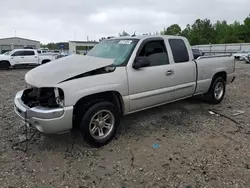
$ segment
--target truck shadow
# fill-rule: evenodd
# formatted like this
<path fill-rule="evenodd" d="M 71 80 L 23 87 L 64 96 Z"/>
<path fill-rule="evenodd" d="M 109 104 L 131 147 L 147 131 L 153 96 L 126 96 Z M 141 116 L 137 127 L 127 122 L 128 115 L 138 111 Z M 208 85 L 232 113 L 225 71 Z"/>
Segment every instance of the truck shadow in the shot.
<path fill-rule="evenodd" d="M 168 128 L 172 127 L 167 127 L 168 125 L 164 123 L 168 121 L 174 125 L 184 126 L 182 122 L 186 120 L 184 116 L 191 116 L 195 113 L 204 109 L 206 105 L 201 98 L 197 97 L 177 102 L 172 103 L 150 109 L 126 116 L 121 120 L 121 125 L 118 129 L 117 134 L 112 142 L 112 143 L 118 141 L 122 138 L 126 138 L 128 133 L 130 136 L 137 136 L 139 135 L 143 137 L 147 134 L 147 130 L 152 131 L 152 127 L 156 130 L 163 127 Z M 75 151 L 76 148 L 82 152 L 86 149 L 94 150 L 94 148 L 87 144 L 79 131 L 72 133 L 68 133 L 60 135 L 43 135 L 41 146 L 40 144 L 42 150 L 55 150 L 59 152 L 69 152 Z"/>
<path fill-rule="evenodd" d="M 123 118 L 123 122 L 126 126 L 126 124 L 130 124 L 134 122 L 137 122 L 141 120 L 149 120 L 155 116 L 159 116 L 169 114 L 171 114 L 176 111 L 181 111 L 198 110 L 198 108 L 204 107 L 206 104 L 202 98 L 200 97 L 193 97 L 195 98 L 190 98 L 180 101 L 175 102 L 157 107 L 149 109 L 126 116 Z"/>

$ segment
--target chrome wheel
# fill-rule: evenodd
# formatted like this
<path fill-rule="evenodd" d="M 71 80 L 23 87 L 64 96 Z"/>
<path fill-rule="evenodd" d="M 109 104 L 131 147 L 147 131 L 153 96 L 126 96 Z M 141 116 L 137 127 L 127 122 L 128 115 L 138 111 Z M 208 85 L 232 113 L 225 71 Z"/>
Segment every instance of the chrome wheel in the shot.
<path fill-rule="evenodd" d="M 219 82 L 215 85 L 214 94 L 214 96 L 216 100 L 220 100 L 224 93 L 224 87 L 223 83 Z"/>
<path fill-rule="evenodd" d="M 89 126 L 89 130 L 92 137 L 96 139 L 102 139 L 107 137 L 112 131 L 114 127 L 115 121 L 114 115 L 108 110 L 102 110 L 94 114 L 94 115 L 91 120 Z"/>

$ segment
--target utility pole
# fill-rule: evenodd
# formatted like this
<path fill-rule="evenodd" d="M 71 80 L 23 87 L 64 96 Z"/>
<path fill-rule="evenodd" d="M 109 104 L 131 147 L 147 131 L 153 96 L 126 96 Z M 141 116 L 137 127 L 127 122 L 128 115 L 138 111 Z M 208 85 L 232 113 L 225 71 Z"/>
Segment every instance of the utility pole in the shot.
<path fill-rule="evenodd" d="M 76 41 L 76 33 L 74 28 L 74 41 Z"/>

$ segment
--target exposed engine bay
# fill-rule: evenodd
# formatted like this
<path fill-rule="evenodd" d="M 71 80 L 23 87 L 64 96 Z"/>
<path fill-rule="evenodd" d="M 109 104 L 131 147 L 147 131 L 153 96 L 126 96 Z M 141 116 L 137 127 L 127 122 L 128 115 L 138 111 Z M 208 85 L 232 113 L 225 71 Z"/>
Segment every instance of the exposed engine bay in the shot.
<path fill-rule="evenodd" d="M 29 89 L 27 89 L 25 90 L 21 98 L 24 104 L 31 108 L 36 106 L 49 107 L 58 107 L 63 106 L 64 96 L 62 89 L 58 88 L 39 88 L 33 87 Z"/>

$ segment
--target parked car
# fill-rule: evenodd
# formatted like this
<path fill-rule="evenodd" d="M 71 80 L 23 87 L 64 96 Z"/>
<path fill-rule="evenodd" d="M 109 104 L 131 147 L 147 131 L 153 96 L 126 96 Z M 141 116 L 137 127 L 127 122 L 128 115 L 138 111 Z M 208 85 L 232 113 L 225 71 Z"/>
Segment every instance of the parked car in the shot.
<path fill-rule="evenodd" d="M 241 56 L 240 60 L 243 61 L 244 61 L 248 64 L 250 64 L 250 54 L 248 55 Z"/>
<path fill-rule="evenodd" d="M 6 53 L 2 55 L 0 55 L 0 69 L 7 69 L 11 67 L 27 65 L 37 65 L 44 64 L 51 61 L 55 59 L 55 57 L 51 55 L 47 55 L 41 56 L 38 54 L 37 50 L 25 49 L 17 49 Z"/>
<path fill-rule="evenodd" d="M 196 49 L 192 49 L 193 54 L 194 58 L 195 59 L 196 59 L 201 56 L 204 56 L 205 53 L 201 51 L 203 50 Z"/>
<path fill-rule="evenodd" d="M 239 59 L 240 60 L 242 56 L 250 55 L 250 50 L 244 50 L 240 51 L 235 54 L 232 55 L 235 57 L 235 59 Z"/>
<path fill-rule="evenodd" d="M 15 97 L 14 101 L 15 105 L 14 109 L 18 116 L 28 124 L 44 134 L 58 134 L 66 132 L 74 128 L 79 128 L 88 142 L 99 146 L 108 143 L 114 136 L 122 116 L 175 101 L 203 94 L 208 102 L 214 104 L 218 104 L 223 100 L 226 90 L 226 85 L 234 81 L 235 77 L 235 62 L 233 57 L 229 55 L 204 56 L 199 59 L 194 61 L 193 54 L 189 43 L 186 38 L 178 36 L 145 36 L 126 37 L 104 40 L 98 44 L 84 56 L 74 54 L 54 61 L 31 70 L 25 76 L 26 83 L 32 87 L 18 92 Z"/>

